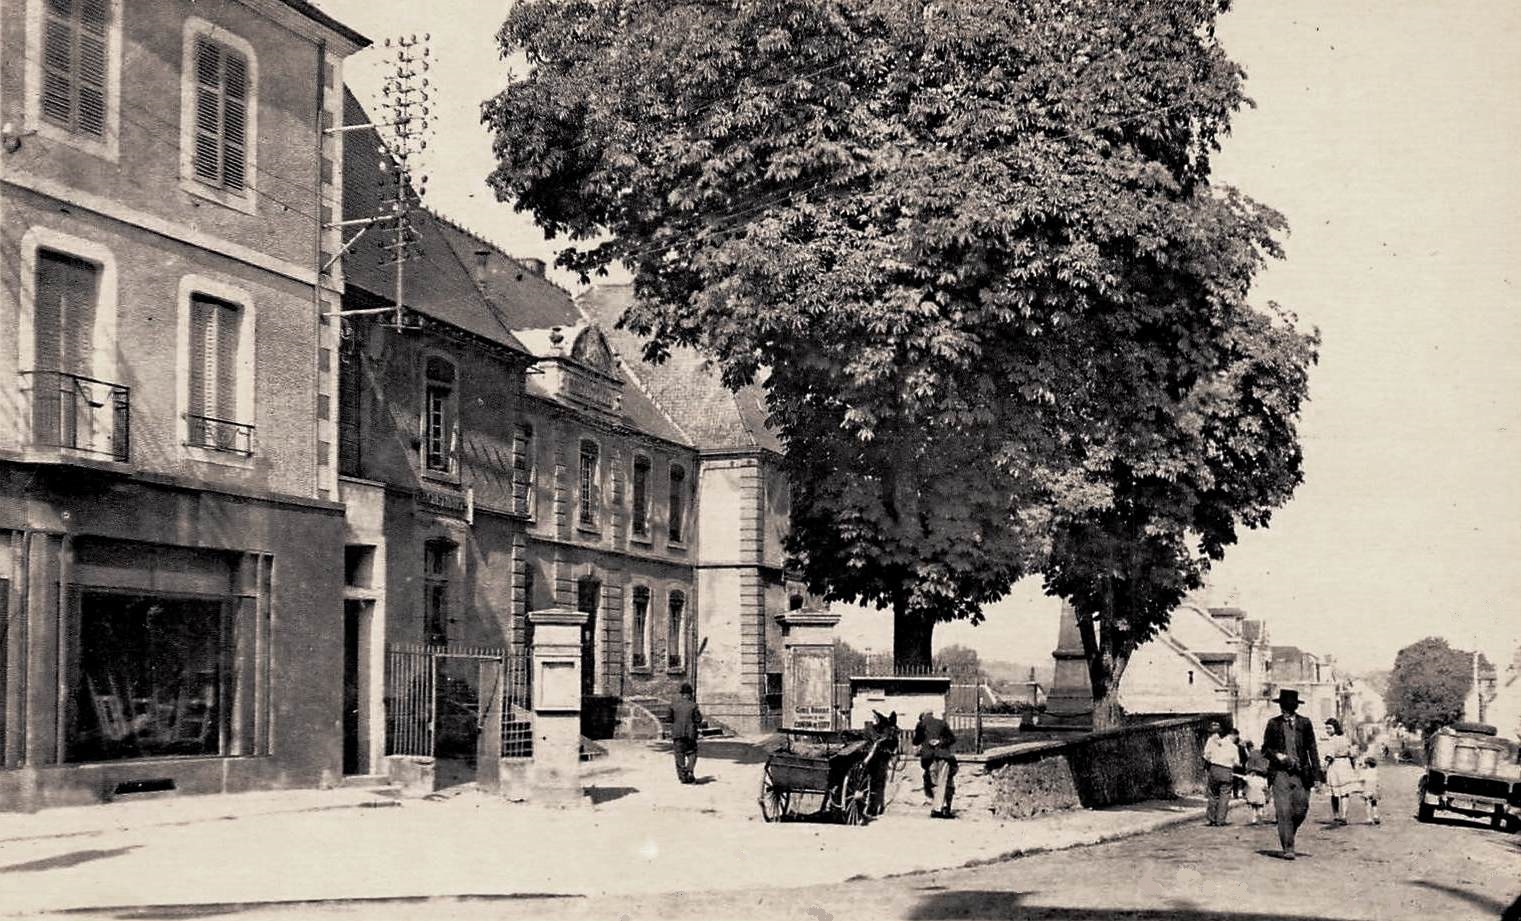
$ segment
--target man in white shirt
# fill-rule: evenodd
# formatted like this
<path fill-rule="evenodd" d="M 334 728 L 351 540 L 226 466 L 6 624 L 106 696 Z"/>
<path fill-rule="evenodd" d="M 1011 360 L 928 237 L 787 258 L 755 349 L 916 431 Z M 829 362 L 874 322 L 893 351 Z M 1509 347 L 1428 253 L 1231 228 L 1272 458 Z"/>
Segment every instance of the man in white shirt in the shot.
<path fill-rule="evenodd" d="M 1203 754 L 1207 772 L 1206 781 L 1208 801 L 1206 816 L 1208 826 L 1223 826 L 1228 824 L 1227 819 L 1233 783 L 1234 770 L 1240 761 L 1239 749 L 1227 734 L 1220 720 L 1211 720 L 1209 724 L 1209 736 L 1204 745 Z"/>

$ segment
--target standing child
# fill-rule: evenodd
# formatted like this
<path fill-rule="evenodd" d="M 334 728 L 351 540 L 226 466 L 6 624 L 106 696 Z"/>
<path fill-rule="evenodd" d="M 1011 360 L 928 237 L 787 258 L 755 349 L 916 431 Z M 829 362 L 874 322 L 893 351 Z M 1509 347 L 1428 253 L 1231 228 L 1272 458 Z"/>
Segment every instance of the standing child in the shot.
<path fill-rule="evenodd" d="M 1250 752 L 1245 769 L 1245 799 L 1252 811 L 1251 825 L 1258 825 L 1262 820 L 1262 812 L 1267 803 L 1268 786 L 1267 782 L 1268 760 L 1258 752 Z"/>
<path fill-rule="evenodd" d="M 1360 775 L 1362 794 L 1368 807 L 1370 823 L 1376 825 L 1381 824 L 1378 809 L 1379 790 L 1378 767 L 1377 759 L 1373 757 L 1367 757 Z"/>

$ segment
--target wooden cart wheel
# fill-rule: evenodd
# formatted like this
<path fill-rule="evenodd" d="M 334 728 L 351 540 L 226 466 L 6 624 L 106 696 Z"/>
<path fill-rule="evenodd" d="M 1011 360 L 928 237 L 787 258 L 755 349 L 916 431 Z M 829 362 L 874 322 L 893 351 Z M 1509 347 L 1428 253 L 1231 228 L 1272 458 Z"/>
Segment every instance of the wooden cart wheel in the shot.
<path fill-rule="evenodd" d="M 787 812 L 788 804 L 788 793 L 778 788 L 774 785 L 769 768 L 763 772 L 759 802 L 762 816 L 764 821 L 770 823 L 780 821 Z"/>
<path fill-rule="evenodd" d="M 869 783 L 862 768 L 858 765 L 848 772 L 843 782 L 842 799 L 842 816 L 844 824 L 854 826 L 864 825 L 865 821 L 865 800 L 869 792 Z"/>

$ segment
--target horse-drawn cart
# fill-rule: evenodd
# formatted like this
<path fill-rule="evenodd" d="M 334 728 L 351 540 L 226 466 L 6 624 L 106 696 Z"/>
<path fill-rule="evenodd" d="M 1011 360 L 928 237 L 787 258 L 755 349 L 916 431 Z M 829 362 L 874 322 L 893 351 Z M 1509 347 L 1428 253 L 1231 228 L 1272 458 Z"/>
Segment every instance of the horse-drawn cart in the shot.
<path fill-rule="evenodd" d="M 804 815 L 835 817 L 849 825 L 859 825 L 882 811 L 886 776 L 897 750 L 898 736 L 895 723 L 884 718 L 880 727 L 844 731 L 793 729 L 783 730 L 785 744 L 770 755 L 763 770 L 759 800 L 762 817 L 769 823 Z"/>

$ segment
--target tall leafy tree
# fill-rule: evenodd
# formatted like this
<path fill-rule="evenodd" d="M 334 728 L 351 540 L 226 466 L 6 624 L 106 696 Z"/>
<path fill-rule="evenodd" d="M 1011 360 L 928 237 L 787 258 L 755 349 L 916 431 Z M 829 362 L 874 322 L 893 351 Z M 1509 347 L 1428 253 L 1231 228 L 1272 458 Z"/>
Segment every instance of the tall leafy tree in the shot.
<path fill-rule="evenodd" d="M 1428 637 L 1402 649 L 1397 653 L 1385 699 L 1389 716 L 1408 729 L 1427 732 L 1462 719 L 1465 700 L 1473 684 L 1473 663 L 1471 654 L 1451 647 L 1444 638 Z"/>
<path fill-rule="evenodd" d="M 1284 225 L 1276 212 L 1209 182 L 1211 153 L 1244 99 L 1241 70 L 1220 50 L 1213 28 L 1225 0 L 523 0 L 501 29 L 503 50 L 525 52 L 532 70 L 484 105 L 500 166 L 489 179 L 499 196 L 529 211 L 548 233 L 572 238 L 559 262 L 590 276 L 621 260 L 633 273 L 638 300 L 623 322 L 646 336 L 652 360 L 679 344 L 710 354 L 731 387 L 760 381 L 787 446 L 794 501 L 792 548 L 810 582 L 829 597 L 893 608 L 898 661 L 928 665 L 935 622 L 980 614 L 1017 579 L 1036 573 L 1081 611 L 1098 693 L 1109 699 L 1133 647 L 1151 633 L 1242 527 L 1264 524 L 1301 478 L 1295 425 L 1316 343 L 1283 314 L 1253 310 L 1245 294 Z"/>

